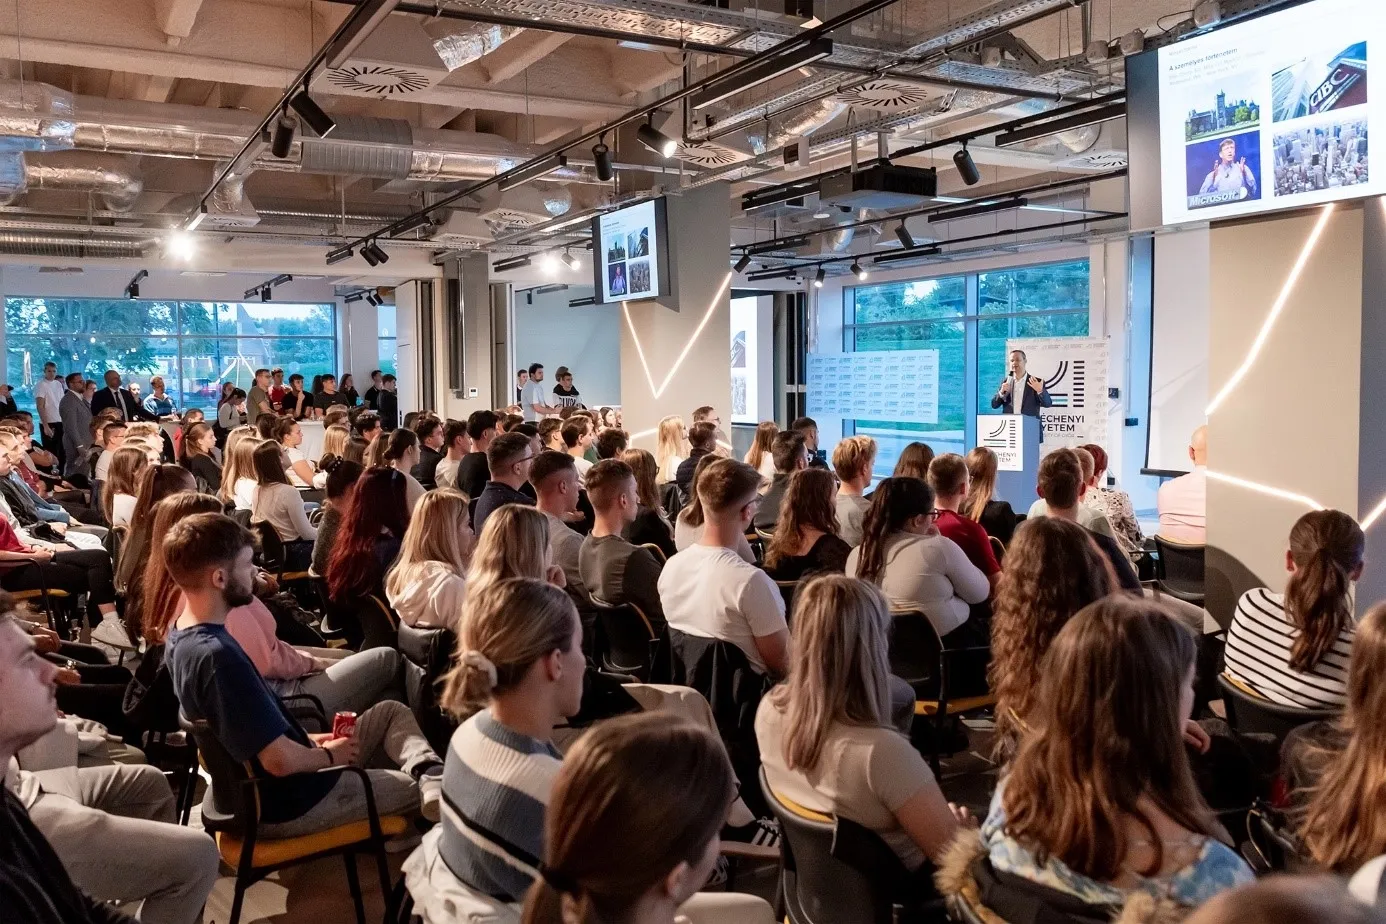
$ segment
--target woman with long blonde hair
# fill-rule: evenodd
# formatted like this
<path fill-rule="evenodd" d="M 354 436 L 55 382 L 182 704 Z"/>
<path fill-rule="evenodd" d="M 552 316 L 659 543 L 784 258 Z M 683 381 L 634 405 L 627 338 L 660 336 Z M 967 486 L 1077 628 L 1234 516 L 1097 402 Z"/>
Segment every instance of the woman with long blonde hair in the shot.
<path fill-rule="evenodd" d="M 418 627 L 455 629 L 461 618 L 466 591 L 466 578 L 474 540 L 469 521 L 469 498 L 460 491 L 443 488 L 426 493 L 411 517 L 399 555 L 386 577 L 385 588 L 389 603 L 407 624 Z"/>
<path fill-rule="evenodd" d="M 136 496 L 141 476 L 149 464 L 147 455 L 142 448 L 123 446 L 113 454 L 101 500 L 103 512 L 110 526 L 129 526 L 136 504 Z"/>
<path fill-rule="evenodd" d="M 533 507 L 516 504 L 507 504 L 497 509 L 487 518 L 475 545 L 466 579 L 469 594 L 475 594 L 482 588 L 509 578 L 523 578 L 548 581 L 558 587 L 564 587 L 566 582 L 561 567 L 552 563 L 549 551 L 549 528 L 546 516 Z"/>
<path fill-rule="evenodd" d="M 688 457 L 688 448 L 686 440 L 686 432 L 682 418 L 678 415 L 669 415 L 660 420 L 657 429 L 657 442 L 656 457 L 658 464 L 658 483 L 663 484 L 676 481 L 677 468 Z"/>
<path fill-rule="evenodd" d="M 1015 532 L 1017 521 L 1016 515 L 1008 502 L 994 498 L 999 462 L 998 456 L 993 450 L 980 446 L 971 450 L 965 458 L 969 474 L 970 485 L 962 510 L 965 516 L 980 523 L 990 536 L 994 537 L 1008 547 Z"/>
<path fill-rule="evenodd" d="M 752 444 L 742 460 L 758 470 L 762 476 L 764 485 L 768 486 L 776 473 L 771 452 L 772 445 L 780 430 L 774 421 L 763 421 L 757 425 Z"/>
<path fill-rule="evenodd" d="M 1367 861 L 1386 852 L 1386 767 L 1386 651 L 1386 604 L 1378 604 L 1369 610 L 1357 627 L 1353 642 L 1347 688 L 1347 708 L 1336 729 L 1343 745 L 1332 752 L 1318 781 L 1309 791 L 1309 801 L 1300 826 L 1303 845 L 1317 865 L 1341 874 L 1350 874 Z"/>
<path fill-rule="evenodd" d="M 225 453 L 226 463 L 223 469 L 221 487 L 217 495 L 227 504 L 232 504 L 237 509 L 250 510 L 253 504 L 256 480 L 253 458 L 255 448 L 262 442 L 249 427 L 237 427 L 228 438 Z"/>
<path fill-rule="evenodd" d="M 918 869 L 928 858 L 939 859 L 961 823 L 970 821 L 964 810 L 950 808 L 924 758 L 892 723 L 892 681 L 889 665 L 890 610 L 882 592 L 866 582 L 839 575 L 824 575 L 808 581 L 796 596 L 793 618 L 789 677 L 760 702 L 755 724 L 765 777 L 774 793 L 813 810 L 847 817 L 878 833 L 910 869 Z"/>
<path fill-rule="evenodd" d="M 808 574 L 819 572 L 842 572 L 852 547 L 838 536 L 835 497 L 836 484 L 833 475 L 827 469 L 809 468 L 796 471 L 790 476 L 773 536 L 765 552 L 765 569 L 776 581 L 798 581 Z"/>
<path fill-rule="evenodd" d="M 344 455 L 350 432 L 349 427 L 339 424 L 335 424 L 325 427 L 321 454 L 318 461 L 319 469 L 325 469 L 329 457 L 340 457 Z"/>
<path fill-rule="evenodd" d="M 639 502 L 636 518 L 623 532 L 623 537 L 634 545 L 652 544 L 660 548 L 666 559 L 678 551 L 674 542 L 674 529 L 663 510 L 657 487 L 658 465 L 653 455 L 644 449 L 626 449 L 619 458 L 630 467 L 635 477 Z"/>

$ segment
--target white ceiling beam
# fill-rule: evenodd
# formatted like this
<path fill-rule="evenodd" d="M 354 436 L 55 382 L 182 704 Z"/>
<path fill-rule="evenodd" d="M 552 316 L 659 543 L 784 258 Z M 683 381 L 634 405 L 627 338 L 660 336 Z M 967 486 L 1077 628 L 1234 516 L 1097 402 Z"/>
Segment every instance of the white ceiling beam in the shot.
<path fill-rule="evenodd" d="M 190 36 L 204 0 L 154 0 L 154 10 L 156 26 L 165 34 L 167 44 L 175 47 Z"/>
<path fill-rule="evenodd" d="M 480 66 L 489 84 L 498 84 L 517 76 L 571 40 L 573 36 L 559 33 L 545 33 L 526 31 L 507 42 L 495 51 L 481 59 Z"/>

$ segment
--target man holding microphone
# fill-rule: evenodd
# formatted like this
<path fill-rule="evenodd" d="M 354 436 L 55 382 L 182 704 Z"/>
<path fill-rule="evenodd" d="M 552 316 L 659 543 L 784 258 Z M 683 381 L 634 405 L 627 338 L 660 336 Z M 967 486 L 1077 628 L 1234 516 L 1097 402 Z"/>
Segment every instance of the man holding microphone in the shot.
<path fill-rule="evenodd" d="M 1002 408 L 1003 412 L 1038 417 L 1040 407 L 1052 407 L 1052 400 L 1040 378 L 1028 375 L 1026 371 L 1026 354 L 1020 350 L 1012 350 L 1009 356 L 1009 372 L 991 401 L 991 407 L 995 409 Z"/>

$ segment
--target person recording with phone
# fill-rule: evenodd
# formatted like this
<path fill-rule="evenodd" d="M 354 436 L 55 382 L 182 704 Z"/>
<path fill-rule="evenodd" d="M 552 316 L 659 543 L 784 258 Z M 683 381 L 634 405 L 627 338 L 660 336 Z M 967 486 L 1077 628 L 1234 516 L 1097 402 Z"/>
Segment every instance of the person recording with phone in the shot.
<path fill-rule="evenodd" d="M 1052 407 L 1052 400 L 1042 379 L 1026 374 L 1026 354 L 1020 350 L 1013 350 L 1009 355 L 1008 374 L 991 400 L 991 407 L 1009 413 L 1038 417 L 1040 407 Z"/>

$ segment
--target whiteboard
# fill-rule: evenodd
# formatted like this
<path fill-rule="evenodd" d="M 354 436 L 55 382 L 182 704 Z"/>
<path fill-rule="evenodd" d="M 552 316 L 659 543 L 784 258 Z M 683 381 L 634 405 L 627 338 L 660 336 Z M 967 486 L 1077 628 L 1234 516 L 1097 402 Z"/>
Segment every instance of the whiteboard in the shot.
<path fill-rule="evenodd" d="M 807 410 L 811 417 L 831 417 L 934 424 L 938 422 L 939 350 L 906 350 L 808 355 Z"/>

